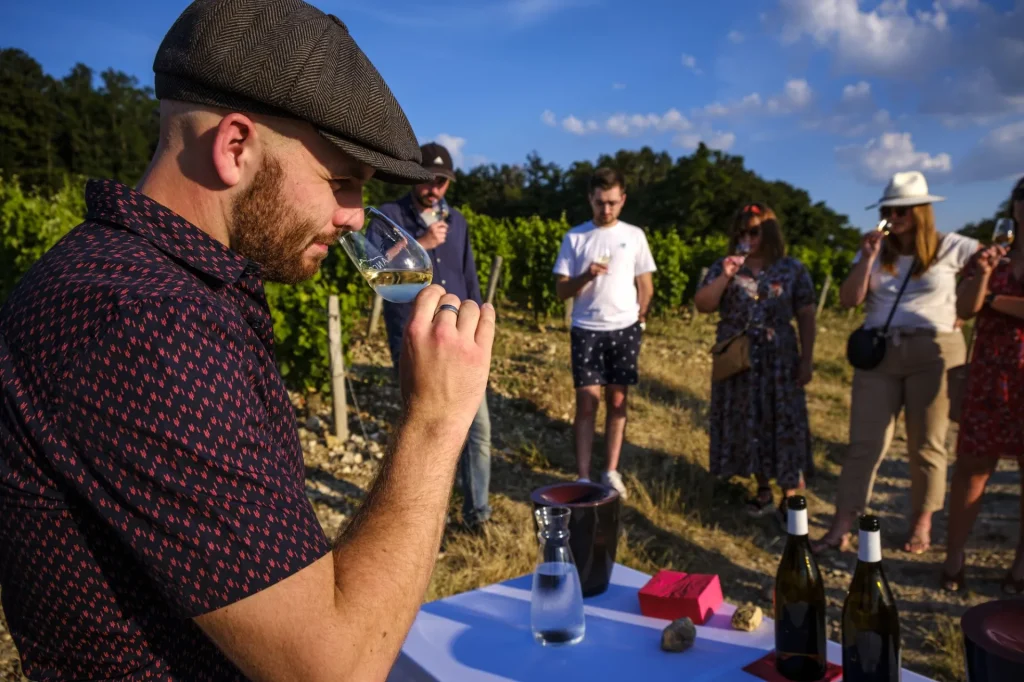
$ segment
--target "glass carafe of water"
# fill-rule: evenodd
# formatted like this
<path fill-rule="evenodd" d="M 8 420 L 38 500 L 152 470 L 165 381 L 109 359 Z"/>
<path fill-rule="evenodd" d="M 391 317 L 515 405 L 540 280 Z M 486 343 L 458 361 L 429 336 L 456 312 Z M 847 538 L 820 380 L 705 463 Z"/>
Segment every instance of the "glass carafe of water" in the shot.
<path fill-rule="evenodd" d="M 568 527 L 571 511 L 565 507 L 542 507 L 534 511 L 538 527 L 539 551 L 537 565 L 534 572 L 531 602 L 531 627 L 536 640 L 546 646 L 571 645 L 583 640 L 585 629 L 583 599 L 580 579 L 569 545 L 569 531 Z"/>

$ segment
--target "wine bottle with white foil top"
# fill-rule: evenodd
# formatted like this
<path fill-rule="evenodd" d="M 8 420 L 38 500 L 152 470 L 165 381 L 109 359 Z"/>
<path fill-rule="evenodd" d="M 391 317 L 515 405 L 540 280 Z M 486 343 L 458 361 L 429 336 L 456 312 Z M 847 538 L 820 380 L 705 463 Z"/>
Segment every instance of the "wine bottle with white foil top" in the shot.
<path fill-rule="evenodd" d="M 901 678 L 901 647 L 899 621 L 896 604 L 882 567 L 882 561 L 879 518 L 868 515 L 860 519 L 858 563 L 842 611 L 843 682 L 898 682 Z"/>
<path fill-rule="evenodd" d="M 800 682 L 811 682 L 823 679 L 826 672 L 826 607 L 824 583 L 808 539 L 807 505 L 804 496 L 794 495 L 786 500 L 788 538 L 777 573 L 774 594 L 774 611 L 776 670 L 787 679 Z"/>

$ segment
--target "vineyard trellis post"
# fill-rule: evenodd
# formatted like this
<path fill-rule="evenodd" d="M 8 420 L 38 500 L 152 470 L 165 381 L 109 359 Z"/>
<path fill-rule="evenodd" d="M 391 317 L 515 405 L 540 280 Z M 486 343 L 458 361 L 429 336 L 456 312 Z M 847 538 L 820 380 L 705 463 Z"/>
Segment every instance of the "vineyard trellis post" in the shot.
<path fill-rule="evenodd" d="M 328 301 L 328 323 L 329 351 L 334 424 L 335 435 L 344 442 L 349 438 L 348 430 L 344 359 L 342 349 L 342 335 L 339 300 L 338 295 L 330 295 Z"/>

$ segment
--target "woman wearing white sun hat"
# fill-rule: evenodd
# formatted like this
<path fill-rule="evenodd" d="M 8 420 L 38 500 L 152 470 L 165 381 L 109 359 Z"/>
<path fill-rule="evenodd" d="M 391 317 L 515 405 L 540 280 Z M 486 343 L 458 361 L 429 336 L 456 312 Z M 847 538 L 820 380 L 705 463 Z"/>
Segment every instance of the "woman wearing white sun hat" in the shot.
<path fill-rule="evenodd" d="M 814 550 L 845 549 L 857 516 L 868 508 L 876 472 L 890 445 L 897 416 L 904 410 L 911 477 L 911 524 L 904 550 L 920 555 L 929 549 L 932 513 L 943 508 L 946 489 L 946 436 L 948 427 L 949 401 L 946 382 L 946 370 L 965 363 L 966 345 L 956 315 L 956 279 L 980 247 L 979 241 L 958 234 L 937 232 L 932 204 L 945 199 L 930 194 L 924 174 L 914 171 L 894 174 L 879 202 L 867 208 L 879 207 L 881 217 L 889 221 L 888 229 L 867 234 L 840 293 L 843 306 L 852 307 L 865 303 L 865 330 L 881 330 L 887 327 L 884 356 L 874 369 L 855 369 L 851 396 L 850 442 L 840 478 L 836 513 L 828 533 L 814 545 Z"/>

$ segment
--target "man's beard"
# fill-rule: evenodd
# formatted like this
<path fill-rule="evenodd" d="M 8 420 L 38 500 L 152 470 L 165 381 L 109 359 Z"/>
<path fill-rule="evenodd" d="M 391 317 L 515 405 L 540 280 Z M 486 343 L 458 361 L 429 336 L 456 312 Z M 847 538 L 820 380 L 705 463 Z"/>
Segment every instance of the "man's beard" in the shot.
<path fill-rule="evenodd" d="M 284 175 L 280 161 L 267 155 L 248 188 L 236 199 L 232 207 L 231 246 L 237 253 L 261 266 L 263 278 L 268 281 L 294 284 L 307 280 L 316 274 L 319 264 L 311 265 L 304 263 L 303 254 L 320 230 L 312 219 L 300 217 L 288 203 L 281 190 Z"/>

